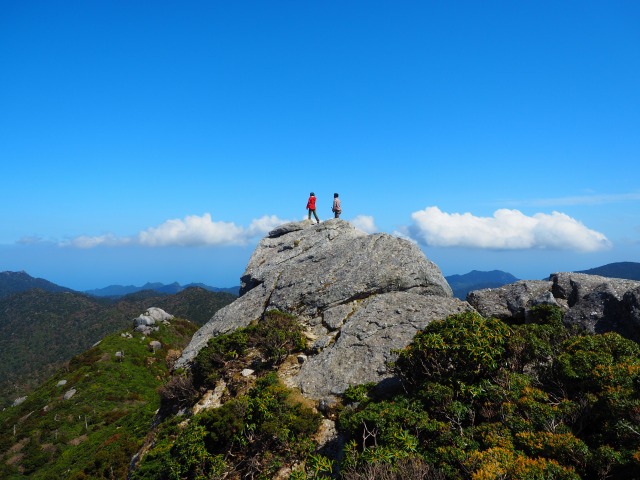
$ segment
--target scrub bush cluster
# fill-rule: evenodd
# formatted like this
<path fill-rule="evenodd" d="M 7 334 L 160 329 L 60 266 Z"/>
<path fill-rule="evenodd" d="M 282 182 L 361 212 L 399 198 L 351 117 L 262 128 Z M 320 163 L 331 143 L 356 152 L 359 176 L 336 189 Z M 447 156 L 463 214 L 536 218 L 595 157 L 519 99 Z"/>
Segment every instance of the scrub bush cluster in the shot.
<path fill-rule="evenodd" d="M 430 465 L 447 479 L 629 479 L 640 478 L 640 347 L 615 333 L 596 335 L 577 334 L 564 327 L 560 309 L 543 305 L 532 311 L 525 324 L 509 324 L 495 319 L 486 319 L 475 313 L 465 313 L 432 323 L 417 335 L 409 346 L 399 352 L 393 370 L 401 380 L 405 391 L 390 398 L 378 399 L 348 391 L 345 398 L 353 397 L 359 400 L 346 406 L 340 416 L 340 427 L 350 438 L 345 450 L 345 468 L 349 471 L 372 467 L 381 463 L 395 466 L 410 459 Z"/>

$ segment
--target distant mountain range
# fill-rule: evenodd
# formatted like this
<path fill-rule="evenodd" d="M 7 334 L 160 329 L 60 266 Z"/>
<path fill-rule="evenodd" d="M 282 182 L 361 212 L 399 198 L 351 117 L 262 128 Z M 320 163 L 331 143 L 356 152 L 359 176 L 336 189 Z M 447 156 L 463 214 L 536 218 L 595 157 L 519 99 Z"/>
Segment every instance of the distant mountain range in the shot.
<path fill-rule="evenodd" d="M 463 275 L 453 275 L 445 277 L 452 289 L 454 297 L 464 300 L 470 291 L 488 288 L 495 288 L 518 281 L 519 279 L 509 273 L 500 270 L 486 271 L 480 271 L 475 270 Z"/>
<path fill-rule="evenodd" d="M 147 283 L 142 286 L 135 286 L 111 285 L 107 287 L 85 291 L 84 293 L 94 296 L 101 297 L 120 297 L 147 290 L 151 290 L 159 293 L 170 294 L 175 294 L 192 287 L 198 287 L 213 292 L 225 292 L 238 296 L 240 287 L 241 286 L 225 288 L 214 287 L 200 283 L 191 283 L 183 286 L 176 282 L 169 284 L 157 283 Z"/>
<path fill-rule="evenodd" d="M 640 280 L 640 263 L 634 262 L 617 262 L 586 270 L 575 272 L 602 276 L 613 278 L 617 278 L 633 280 Z"/>
<path fill-rule="evenodd" d="M 238 296 L 239 294 L 240 286 L 223 288 L 210 286 L 202 283 L 192 283 L 185 285 L 181 285 L 177 282 L 169 284 L 165 284 L 157 282 L 153 283 L 149 282 L 142 286 L 134 286 L 112 285 L 103 288 L 84 291 L 83 293 L 97 297 L 119 298 L 128 295 L 148 290 L 163 294 L 176 294 L 188 288 L 197 287 L 213 292 L 223 292 Z M 0 273 L 0 299 L 12 294 L 23 292 L 33 289 L 40 289 L 47 292 L 76 292 L 75 290 L 61 286 L 41 278 L 36 278 L 23 271 L 17 272 L 5 271 Z"/>

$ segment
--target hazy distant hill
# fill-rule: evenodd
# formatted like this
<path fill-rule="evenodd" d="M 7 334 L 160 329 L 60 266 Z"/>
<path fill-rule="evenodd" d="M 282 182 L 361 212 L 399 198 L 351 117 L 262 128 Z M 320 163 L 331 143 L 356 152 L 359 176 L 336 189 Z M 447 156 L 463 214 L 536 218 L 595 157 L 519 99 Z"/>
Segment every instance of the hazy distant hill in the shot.
<path fill-rule="evenodd" d="M 475 270 L 463 275 L 453 275 L 445 277 L 452 289 L 455 297 L 464 300 L 470 291 L 488 288 L 495 288 L 518 281 L 519 279 L 509 273 L 498 270 L 488 271 L 480 271 Z"/>
<path fill-rule="evenodd" d="M 225 292 L 238 296 L 240 286 L 224 288 L 214 287 L 201 283 L 191 283 L 183 286 L 176 282 L 167 285 L 159 282 L 149 283 L 149 282 L 142 286 L 135 286 L 111 285 L 107 287 L 85 291 L 87 294 L 99 297 L 120 297 L 142 291 L 147 290 L 155 291 L 160 293 L 175 294 L 187 288 L 194 287 L 198 287 L 213 292 Z"/>
<path fill-rule="evenodd" d="M 607 277 L 634 280 L 640 280 L 640 263 L 634 262 L 617 262 L 594 268 L 576 272 L 581 273 L 603 276 Z"/>
<path fill-rule="evenodd" d="M 130 326 L 133 319 L 150 307 L 154 306 L 198 324 L 202 324 L 209 320 L 216 311 L 235 300 L 235 296 L 225 292 L 211 292 L 201 288 L 189 288 L 174 295 L 170 295 L 147 291 L 117 300 L 99 298 L 76 292 L 49 292 L 39 289 L 33 289 L 8 296 L 0 300 L 0 407 L 37 384 L 65 361 L 88 348 L 106 335 Z"/>
<path fill-rule="evenodd" d="M 44 291 L 53 292 L 68 292 L 73 290 L 60 286 L 41 278 L 36 278 L 32 277 L 23 271 L 17 272 L 5 271 L 0 273 L 0 298 L 3 298 L 14 293 L 24 292 L 31 289 L 38 288 Z"/>

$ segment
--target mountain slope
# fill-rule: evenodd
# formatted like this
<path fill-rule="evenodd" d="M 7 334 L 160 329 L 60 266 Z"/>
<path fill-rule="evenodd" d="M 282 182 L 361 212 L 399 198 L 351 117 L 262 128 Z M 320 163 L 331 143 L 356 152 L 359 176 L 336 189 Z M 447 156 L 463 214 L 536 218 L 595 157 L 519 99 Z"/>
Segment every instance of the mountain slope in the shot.
<path fill-rule="evenodd" d="M 516 277 L 509 273 L 498 270 L 488 271 L 480 271 L 475 270 L 463 275 L 453 275 L 445 277 L 452 289 L 454 297 L 464 300 L 470 291 L 488 288 L 494 288 L 519 281 Z"/>
<path fill-rule="evenodd" d="M 106 299 L 101 299 L 74 292 L 54 293 L 36 289 L 15 294 L 0 300 L 0 406 L 7 404 L 36 385 L 69 358 L 85 350 L 106 335 L 129 326 L 133 318 L 150 307 L 155 306 L 199 324 L 205 323 L 218 310 L 233 301 L 236 297 L 226 293 L 217 293 L 198 288 L 189 288 L 175 295 L 162 295 L 155 293 L 141 297 L 124 298 L 116 302 Z"/>
<path fill-rule="evenodd" d="M 617 262 L 586 270 L 575 272 L 578 273 L 584 273 L 586 274 L 603 276 L 607 277 L 634 280 L 640 280 L 640 263 L 634 262 Z"/>
<path fill-rule="evenodd" d="M 17 272 L 3 271 L 5 272 L 0 272 L 0 299 L 15 293 L 23 292 L 35 288 L 50 292 L 71 292 L 73 290 L 60 286 L 41 278 L 35 278 L 23 271 Z"/>
<path fill-rule="evenodd" d="M 146 337 L 129 329 L 127 334 L 122 335 L 118 333 L 105 337 L 98 345 L 71 359 L 65 368 L 58 371 L 25 399 L 23 403 L 0 412 L 0 478 L 7 479 L 100 478 L 125 478 L 130 459 L 141 446 L 159 404 L 158 388 L 167 381 L 172 360 L 195 331 L 196 326 L 185 320 L 173 318 L 168 325 L 160 325 L 159 330 Z M 149 347 L 150 341 L 160 341 L 161 348 L 153 351 Z M 120 361 L 115 352 L 124 352 L 124 356 Z"/>

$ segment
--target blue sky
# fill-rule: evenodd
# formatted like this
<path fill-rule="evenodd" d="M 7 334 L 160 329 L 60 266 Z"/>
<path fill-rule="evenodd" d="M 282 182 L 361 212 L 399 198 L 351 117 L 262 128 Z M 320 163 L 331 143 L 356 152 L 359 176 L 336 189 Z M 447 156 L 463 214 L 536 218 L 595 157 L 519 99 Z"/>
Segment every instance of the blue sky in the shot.
<path fill-rule="evenodd" d="M 154 281 L 236 286 L 257 241 L 278 222 L 303 219 L 308 192 L 316 192 L 320 218 L 329 219 L 333 192 L 340 192 L 344 218 L 366 230 L 401 235 L 416 241 L 446 275 L 478 270 L 505 270 L 520 278 L 542 278 L 556 271 L 580 270 L 618 261 L 640 261 L 640 3 L 632 1 L 524 2 L 237 1 L 233 2 L 0 1 L 0 157 L 4 179 L 0 191 L 0 270 L 20 270 L 78 290 Z"/>

